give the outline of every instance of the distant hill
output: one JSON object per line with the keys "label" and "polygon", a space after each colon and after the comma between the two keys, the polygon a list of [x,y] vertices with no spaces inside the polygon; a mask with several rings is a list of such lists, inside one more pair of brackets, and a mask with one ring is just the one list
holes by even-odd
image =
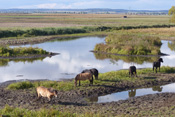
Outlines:
{"label": "distant hill", "polygon": [[0,13],[79,13],[83,14],[94,13],[112,14],[121,13],[130,13],[134,14],[132,13],[137,14],[168,14],[168,10],[133,10],[117,9],[106,9],[100,8],[97,8],[93,9],[0,9]]}

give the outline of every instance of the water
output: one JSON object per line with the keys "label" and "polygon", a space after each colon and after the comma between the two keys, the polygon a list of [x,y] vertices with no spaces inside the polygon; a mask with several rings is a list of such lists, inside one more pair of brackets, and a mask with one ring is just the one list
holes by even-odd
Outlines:
{"label": "water", "polygon": [[[60,53],[60,55],[56,55],[56,56],[37,59],[21,60],[10,60],[6,59],[0,60],[0,78],[1,78],[0,82],[4,82],[10,80],[31,79],[29,80],[43,79],[56,80],[69,79],[73,78],[84,69],[94,68],[98,69],[100,73],[106,73],[104,72],[114,71],[122,69],[128,69],[130,65],[134,65],[138,68],[148,68],[152,67],[152,61],[156,60],[157,58],[152,57],[154,58],[146,57],[147,58],[139,57],[125,57],[117,56],[113,59],[111,59],[103,55],[96,55],[89,50],[93,50],[96,44],[104,42],[105,37],[80,37],[82,38],[78,38],[62,41],[56,40],[43,43],[39,44],[30,45],[26,45],[24,46],[29,46],[42,48],[45,50],[52,52]],[[175,56],[175,52],[168,47],[168,41],[162,41],[163,43],[161,50],[164,53],[170,54],[170,56],[165,56],[163,57],[164,61],[163,66],[175,66],[174,60]],[[172,45],[171,49],[172,47],[173,49],[173,43]]]}
{"label": "water", "polygon": [[96,97],[92,97],[88,99],[91,102],[98,103],[109,102],[123,100],[133,97],[146,95],[149,94],[153,94],[167,92],[174,92],[175,94],[175,83],[171,83],[173,84],[170,84],[162,86],[156,86],[151,88],[135,89],[130,90],[126,91],[119,92],[117,93],[113,93],[108,95]]}

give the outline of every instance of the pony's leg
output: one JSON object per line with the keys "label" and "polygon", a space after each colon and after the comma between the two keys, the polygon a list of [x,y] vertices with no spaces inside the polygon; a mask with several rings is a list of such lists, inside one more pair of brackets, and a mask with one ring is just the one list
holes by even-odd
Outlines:
{"label": "pony's leg", "polygon": [[98,75],[97,76],[96,74],[95,79],[98,80]]}
{"label": "pony's leg", "polygon": [[76,80],[74,84],[76,88],[77,85],[77,81]]}
{"label": "pony's leg", "polygon": [[154,65],[153,67],[153,73],[154,71]]}
{"label": "pony's leg", "polygon": [[135,75],[137,78],[137,72],[135,70]]}
{"label": "pony's leg", "polygon": [[157,72],[157,66],[156,68],[156,74]]}
{"label": "pony's leg", "polygon": [[40,94],[38,92],[37,95],[38,93],[38,98],[40,98]]}
{"label": "pony's leg", "polygon": [[92,80],[91,84],[93,85],[93,77],[92,75]]}
{"label": "pony's leg", "polygon": [[160,71],[160,66],[159,68],[159,73]]}
{"label": "pony's leg", "polygon": [[81,84],[80,83],[80,79],[79,82],[79,87]]}

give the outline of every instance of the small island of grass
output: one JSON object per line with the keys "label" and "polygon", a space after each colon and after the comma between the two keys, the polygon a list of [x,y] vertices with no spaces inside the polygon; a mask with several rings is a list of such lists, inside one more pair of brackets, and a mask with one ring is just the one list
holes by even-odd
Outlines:
{"label": "small island of grass", "polygon": [[13,48],[7,47],[0,47],[0,57],[3,58],[18,57],[27,57],[36,56],[40,56],[44,55],[46,56],[51,55],[51,53],[46,51],[41,48],[34,47],[36,48],[30,47],[17,47]]}
{"label": "small island of grass", "polygon": [[161,45],[162,45],[161,41],[159,37],[147,36],[132,34],[110,34],[112,35],[108,35],[105,40],[106,43],[104,45],[103,43],[99,44],[96,45],[94,50],[100,52],[112,53],[124,55],[159,55],[161,54],[160,49]]}

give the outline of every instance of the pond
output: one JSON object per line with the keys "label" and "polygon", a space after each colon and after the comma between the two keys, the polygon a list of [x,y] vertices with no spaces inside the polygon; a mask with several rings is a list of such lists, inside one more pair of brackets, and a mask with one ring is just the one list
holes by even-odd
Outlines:
{"label": "pond", "polygon": [[106,95],[105,96],[93,97],[86,99],[90,102],[95,103],[100,103],[109,102],[122,100],[126,100],[126,99],[138,96],[141,96],[149,94],[153,94],[167,92],[174,92],[175,94],[175,83],[170,84],[161,86],[155,86],[151,88],[134,89],[133,89],[126,91],[119,92]]}
{"label": "pond", "polygon": [[[94,68],[98,69],[100,73],[102,73],[124,69],[128,69],[130,65],[134,65],[138,68],[151,68],[152,66],[152,62],[158,58],[154,57],[130,57],[116,56],[112,59],[107,56],[92,53],[90,50],[93,50],[96,44],[104,42],[105,37],[83,37],[79,38],[69,39],[62,41],[56,39],[53,41],[46,42],[38,44],[28,45],[24,45],[27,46],[38,47],[51,52],[60,53],[59,55],[54,56],[50,58],[50,57],[35,59],[12,60],[6,59],[0,59],[0,78],[1,78],[0,82],[4,82],[10,80],[14,80],[27,79],[31,80],[42,79],[57,80],[71,79],[73,78],[84,69]],[[172,43],[168,41],[163,41],[162,40],[163,44],[161,48],[161,51],[170,55],[171,56],[165,56],[163,57],[164,61],[163,66],[175,66],[174,62],[175,54],[173,46],[173,43]]]}

